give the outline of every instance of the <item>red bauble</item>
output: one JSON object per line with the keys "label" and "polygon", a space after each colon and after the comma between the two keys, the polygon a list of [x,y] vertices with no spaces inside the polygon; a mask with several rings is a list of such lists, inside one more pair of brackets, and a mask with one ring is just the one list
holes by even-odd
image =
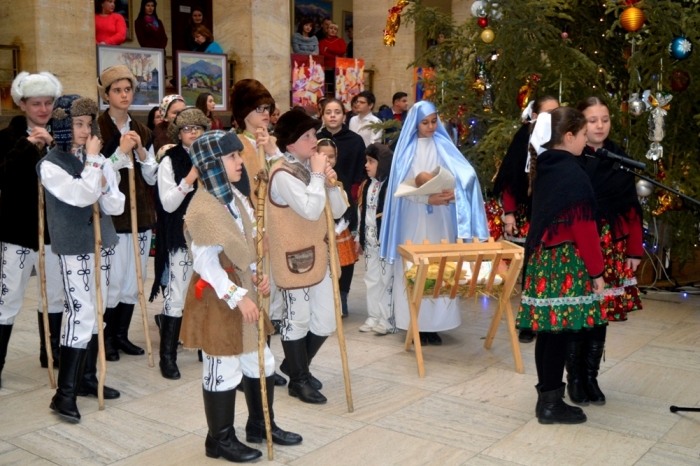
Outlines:
{"label": "red bauble", "polygon": [[478,26],[481,28],[486,28],[488,25],[488,18],[486,17],[479,17],[477,21]]}
{"label": "red bauble", "polygon": [[688,72],[684,71],[674,71],[670,77],[670,83],[672,90],[677,92],[681,92],[687,89],[690,83],[690,76]]}
{"label": "red bauble", "polygon": [[562,39],[568,39],[569,35],[568,32],[564,31],[561,34]]}
{"label": "red bauble", "polygon": [[639,2],[641,0],[620,0],[618,3],[623,5],[630,6],[635,4]]}

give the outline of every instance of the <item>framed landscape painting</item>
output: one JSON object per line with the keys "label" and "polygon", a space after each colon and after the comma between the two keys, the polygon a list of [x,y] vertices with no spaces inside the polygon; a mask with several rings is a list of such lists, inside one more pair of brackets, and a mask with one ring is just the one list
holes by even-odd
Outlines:
{"label": "framed landscape painting", "polygon": [[[159,105],[164,96],[164,51],[160,49],[140,48],[133,48],[118,46],[97,45],[97,72],[98,76],[107,68],[118,65],[126,65],[135,77],[137,83],[134,92],[134,97],[131,109],[136,110],[150,110],[154,105]],[[102,111],[108,109],[108,104],[102,100],[101,96],[97,96]]]}
{"label": "framed landscape painting", "polygon": [[204,92],[212,93],[216,105],[215,110],[220,111],[228,110],[227,67],[227,55],[193,52],[185,52],[177,51],[177,59],[178,93],[183,97],[188,106],[194,106],[199,95]]}

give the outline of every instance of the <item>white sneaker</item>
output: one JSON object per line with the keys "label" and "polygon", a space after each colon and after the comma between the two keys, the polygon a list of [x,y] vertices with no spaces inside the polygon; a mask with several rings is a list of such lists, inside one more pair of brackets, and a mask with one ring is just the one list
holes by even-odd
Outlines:
{"label": "white sneaker", "polygon": [[363,325],[359,327],[359,331],[365,333],[370,332],[374,329],[367,324],[363,324]]}
{"label": "white sneaker", "polygon": [[385,335],[389,333],[389,332],[383,325],[379,324],[372,329],[372,330],[378,334],[381,335]]}

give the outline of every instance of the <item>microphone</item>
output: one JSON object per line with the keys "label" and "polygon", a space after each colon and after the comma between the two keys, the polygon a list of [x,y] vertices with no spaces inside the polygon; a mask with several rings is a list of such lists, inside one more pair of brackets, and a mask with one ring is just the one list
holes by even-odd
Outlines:
{"label": "microphone", "polygon": [[629,168],[637,169],[642,170],[646,170],[646,164],[642,162],[637,161],[630,158],[619,155],[609,151],[605,148],[601,148],[595,151],[595,156],[599,158],[604,159],[610,160],[618,163]]}

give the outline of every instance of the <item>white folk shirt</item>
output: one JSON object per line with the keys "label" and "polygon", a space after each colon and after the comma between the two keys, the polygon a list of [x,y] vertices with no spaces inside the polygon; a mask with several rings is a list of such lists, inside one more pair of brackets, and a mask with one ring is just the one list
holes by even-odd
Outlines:
{"label": "white folk shirt", "polygon": [[[87,207],[98,201],[103,212],[108,215],[121,215],[124,209],[125,195],[119,191],[117,179],[110,163],[106,163],[105,159],[100,155],[94,155],[88,154],[85,158],[85,166],[79,178],[75,178],[64,169],[48,161],[42,163],[40,169],[42,184],[48,191],[61,201],[69,205],[77,207]],[[74,151],[74,155],[82,161],[82,147]],[[102,185],[102,178],[103,174],[107,182],[103,189]],[[96,163],[103,168],[96,167]]]}
{"label": "white folk shirt", "polygon": [[[230,280],[227,273],[221,265],[218,254],[224,250],[221,246],[199,246],[192,242],[190,248],[192,253],[194,270],[199,273],[202,279],[211,285],[219,298],[225,300],[231,309],[234,309],[245,296],[248,290],[237,286]],[[223,211],[221,215],[233,215],[236,222],[242,233],[246,237],[241,215],[248,215],[253,225],[252,237],[257,236],[255,213],[246,197],[233,186],[231,186],[234,193],[245,207],[245,213],[240,212],[234,200],[226,206],[222,206]],[[254,261],[250,266],[252,273],[256,273],[256,265]]]}
{"label": "white folk shirt", "polygon": [[352,117],[349,123],[349,129],[362,137],[366,147],[373,143],[379,143],[382,139],[382,130],[373,130],[367,127],[368,124],[377,123],[381,123],[381,120],[370,112],[368,115],[363,118],[359,115]]}
{"label": "white folk shirt", "polygon": [[[134,160],[141,164],[141,173],[147,184],[151,186],[155,185],[157,178],[158,164],[156,160],[153,145],[152,145],[146,150],[147,154],[145,161],[142,161],[134,149]],[[127,121],[119,130],[122,135],[131,131],[130,124],[132,120],[130,116],[127,113]],[[119,155],[129,156],[123,153],[119,147],[115,152]],[[149,141],[141,141],[144,147]],[[110,116],[110,117],[116,126],[116,120]],[[119,182],[120,178],[118,175],[117,181]]]}
{"label": "white folk shirt", "polygon": [[[347,211],[346,192],[339,187],[325,188],[325,176],[317,173],[311,173],[311,179],[308,187],[300,180],[287,172],[281,171],[272,178],[270,193],[270,199],[276,204],[289,206],[298,214],[305,219],[312,221],[318,220],[324,212],[327,191],[334,219],[340,218]],[[288,162],[301,164],[310,171],[309,161],[302,162],[288,152],[283,155]]]}
{"label": "white folk shirt", "polygon": [[[162,206],[167,213],[174,213],[184,200],[188,193],[194,191],[194,186],[188,184],[183,177],[179,184],[175,182],[175,176],[172,164],[172,160],[170,156],[166,156],[162,158],[158,168],[157,176],[158,186],[158,195],[161,201]],[[184,150],[189,153],[189,148],[183,146]]]}

